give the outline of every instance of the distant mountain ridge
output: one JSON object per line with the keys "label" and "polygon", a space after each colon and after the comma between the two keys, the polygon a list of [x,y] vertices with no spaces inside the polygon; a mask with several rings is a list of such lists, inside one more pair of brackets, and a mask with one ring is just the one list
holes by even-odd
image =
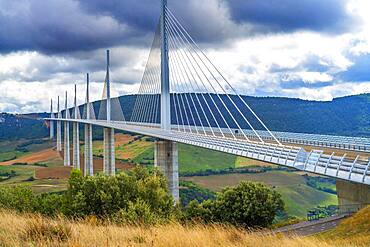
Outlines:
{"label": "distant mountain ridge", "polygon": [[[324,134],[354,136],[370,137],[370,94],[362,94],[360,95],[348,96],[334,99],[333,101],[311,101],[291,98],[271,97],[259,97],[243,96],[244,99],[259,116],[270,129],[276,131]],[[48,133],[47,127],[43,121],[36,120],[35,118],[49,116],[46,113],[17,115],[2,113],[0,116],[0,140],[27,138],[35,138],[46,137]],[[119,98],[122,106],[124,114],[128,120],[131,115],[135,103],[136,95],[128,95]],[[100,103],[96,101],[94,104],[97,115]]]}

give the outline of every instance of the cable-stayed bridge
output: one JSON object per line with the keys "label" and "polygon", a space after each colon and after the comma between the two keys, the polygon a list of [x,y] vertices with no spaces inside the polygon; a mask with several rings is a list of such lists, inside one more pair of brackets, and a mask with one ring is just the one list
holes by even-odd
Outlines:
{"label": "cable-stayed bridge", "polygon": [[[79,157],[79,124],[83,124],[85,128],[84,170],[86,175],[93,175],[92,156],[92,125],[104,127],[104,171],[111,175],[115,175],[114,133],[115,129],[128,131],[158,138],[155,147],[155,164],[162,169],[167,178],[170,190],[174,197],[178,200],[178,156],[177,143],[183,143],[237,155],[318,174],[336,178],[362,185],[370,185],[370,139],[364,138],[277,132],[271,131],[258,114],[250,106],[245,98],[239,94],[197,44],[186,29],[167,6],[167,0],[162,0],[161,15],[138,92],[135,97],[135,102],[127,112],[128,105],[121,104],[120,98],[111,98],[111,89],[109,51],[107,53],[107,67],[102,100],[92,103],[89,96],[89,74],[87,78],[86,102],[82,105],[77,105],[75,87],[75,99],[73,108],[68,108],[67,95],[65,97],[65,109],[61,110],[58,96],[58,108],[55,114],[51,108],[51,117],[45,120],[51,121],[51,137],[54,137],[54,121],[57,126],[57,150],[70,150],[69,137],[69,124],[73,124],[73,166],[80,170]],[[71,165],[69,152],[64,152],[65,166]],[[62,122],[64,126],[64,146],[62,149]]]}

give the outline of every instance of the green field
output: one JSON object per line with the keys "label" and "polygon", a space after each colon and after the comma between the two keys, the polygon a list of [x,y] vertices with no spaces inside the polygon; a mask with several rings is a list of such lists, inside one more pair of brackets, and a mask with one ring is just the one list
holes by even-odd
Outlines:
{"label": "green field", "polygon": [[[15,176],[8,179],[4,181],[0,182],[0,186],[24,185],[31,187],[33,191],[37,193],[50,192],[54,192],[58,191],[65,190],[67,185],[67,179],[38,179],[34,180],[33,178],[35,174],[35,170],[41,167],[30,165],[12,165],[10,166],[0,166],[0,174],[15,172]],[[55,164],[50,164],[51,166],[55,166]]]}
{"label": "green field", "polygon": [[17,158],[21,157],[29,153],[29,152],[10,151],[6,152],[0,152],[0,162],[3,162],[13,160]]}

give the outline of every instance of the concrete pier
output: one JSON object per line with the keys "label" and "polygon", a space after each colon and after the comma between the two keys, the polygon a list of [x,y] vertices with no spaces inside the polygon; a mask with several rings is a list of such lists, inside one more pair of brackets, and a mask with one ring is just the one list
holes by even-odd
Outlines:
{"label": "concrete pier", "polygon": [[[54,121],[49,121],[50,133],[50,140],[53,140],[54,138]],[[51,118],[55,118],[54,114],[51,114]]]}
{"label": "concrete pier", "polygon": [[70,141],[69,134],[70,129],[69,122],[64,122],[64,166],[70,166]]}
{"label": "concrete pier", "polygon": [[56,135],[57,139],[56,137],[57,147],[57,151],[60,152],[62,151],[62,137],[61,128],[62,130],[61,125],[61,121],[57,121],[57,137]]}
{"label": "concrete pier", "polygon": [[103,129],[104,141],[104,152],[103,169],[106,175],[115,175],[115,146],[114,133],[114,129],[109,128],[105,128]]}
{"label": "concrete pier", "polygon": [[[73,125],[73,165],[74,169],[78,169],[79,170],[81,169],[80,162],[80,149],[79,130],[79,124],[76,122],[75,122],[71,125]],[[77,86],[75,83],[75,88],[74,107],[74,119],[78,119],[79,117],[79,110],[77,104]]]}
{"label": "concrete pier", "polygon": [[154,163],[155,167],[157,167],[162,171],[166,178],[168,183],[168,188],[174,199],[177,203],[179,200],[179,185],[178,162],[178,147],[176,142],[169,141],[165,140],[159,140],[155,142],[154,157]]}
{"label": "concrete pier", "polygon": [[87,176],[93,176],[94,174],[93,164],[92,139],[92,125],[88,124],[85,124],[85,133],[84,159],[84,175]]}
{"label": "concrete pier", "polygon": [[364,207],[370,204],[370,186],[365,184],[361,184],[342,180],[337,179],[336,183],[336,187],[338,199],[339,209],[340,213],[348,213],[355,212]]}
{"label": "concrete pier", "polygon": [[79,124],[77,123],[73,123],[73,165],[74,169],[78,169],[79,170],[81,169],[80,164],[80,151],[79,134]]}
{"label": "concrete pier", "polygon": [[[70,158],[70,131],[69,133],[70,129],[69,122],[65,121],[64,124],[64,166],[69,166],[71,165]],[[65,119],[69,119],[70,117],[69,111],[68,108],[68,96],[66,91],[65,96]]]}
{"label": "concrete pier", "polygon": [[[93,159],[92,136],[92,130],[93,128],[91,124],[85,124],[85,133],[84,137],[85,142],[84,157],[84,176],[94,176]],[[86,78],[87,85],[86,90],[86,119],[90,119],[92,114],[91,113],[92,105],[90,104],[89,95],[89,73],[87,73]]]}

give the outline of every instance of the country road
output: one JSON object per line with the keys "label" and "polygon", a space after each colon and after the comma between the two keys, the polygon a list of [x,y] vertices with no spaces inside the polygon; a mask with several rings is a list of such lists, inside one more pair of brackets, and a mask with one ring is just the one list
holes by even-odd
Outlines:
{"label": "country road", "polygon": [[301,222],[297,224],[287,226],[279,228],[273,231],[275,233],[282,233],[286,235],[293,235],[306,236],[315,234],[323,232],[330,230],[334,228],[344,219],[350,215],[342,215],[340,216],[334,216],[318,220]]}

